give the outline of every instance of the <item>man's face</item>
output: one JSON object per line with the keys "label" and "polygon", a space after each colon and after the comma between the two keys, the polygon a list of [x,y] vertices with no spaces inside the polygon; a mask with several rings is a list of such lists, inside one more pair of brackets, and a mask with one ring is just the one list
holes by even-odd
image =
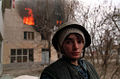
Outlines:
{"label": "man's face", "polygon": [[64,55],[70,58],[71,59],[79,59],[81,57],[81,53],[84,46],[84,42],[82,36],[77,34],[70,34],[64,41],[63,43],[63,47]]}

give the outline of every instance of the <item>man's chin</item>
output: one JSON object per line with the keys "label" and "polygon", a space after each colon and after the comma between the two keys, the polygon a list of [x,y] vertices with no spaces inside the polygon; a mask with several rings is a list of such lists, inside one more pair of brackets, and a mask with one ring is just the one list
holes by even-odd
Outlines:
{"label": "man's chin", "polygon": [[65,56],[64,54],[65,57],[72,61],[75,61],[81,58],[81,56]]}
{"label": "man's chin", "polygon": [[73,60],[71,61],[75,61],[81,58],[79,57],[73,57],[69,59]]}

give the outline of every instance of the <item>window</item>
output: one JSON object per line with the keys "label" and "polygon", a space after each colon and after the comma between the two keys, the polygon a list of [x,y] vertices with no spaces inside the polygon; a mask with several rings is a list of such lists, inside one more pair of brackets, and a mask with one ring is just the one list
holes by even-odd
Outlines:
{"label": "window", "polygon": [[43,48],[42,51],[42,63],[45,64],[49,64],[50,57],[49,54],[49,49],[47,49]]}
{"label": "window", "polygon": [[34,59],[33,56],[34,58],[33,51],[35,50],[31,49],[11,49],[11,63],[16,63],[29,62],[33,62],[34,60]]}
{"label": "window", "polygon": [[26,31],[24,33],[24,39],[27,40],[34,40],[34,32],[30,32]]}

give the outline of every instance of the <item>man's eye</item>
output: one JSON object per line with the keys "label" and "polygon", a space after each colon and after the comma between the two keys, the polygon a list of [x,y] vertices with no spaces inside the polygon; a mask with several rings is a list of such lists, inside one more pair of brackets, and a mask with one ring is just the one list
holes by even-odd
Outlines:
{"label": "man's eye", "polygon": [[78,40],[78,43],[81,43],[81,40]]}
{"label": "man's eye", "polygon": [[73,42],[69,41],[66,41],[66,44],[71,44]]}

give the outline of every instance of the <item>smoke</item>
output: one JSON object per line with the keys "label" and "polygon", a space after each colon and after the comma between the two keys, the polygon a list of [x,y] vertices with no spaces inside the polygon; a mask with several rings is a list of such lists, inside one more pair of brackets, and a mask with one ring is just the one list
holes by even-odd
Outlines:
{"label": "smoke", "polygon": [[34,29],[38,32],[42,33],[49,32],[45,34],[47,35],[45,36],[50,36],[47,34],[51,34],[50,32],[56,24],[56,21],[59,20],[63,20],[64,18],[64,3],[60,0],[20,0],[16,1],[16,8],[18,12],[21,17],[22,18],[26,16],[28,16],[28,11],[24,9],[26,8],[28,8],[32,9],[33,15],[35,22]]}
{"label": "smoke", "polygon": [[53,11],[56,1],[52,0],[18,0],[20,1],[16,1],[16,5],[18,12],[22,18],[24,15],[25,17],[26,11],[23,9],[27,8],[31,8],[33,11],[34,15],[38,14],[42,14],[45,13],[46,9],[48,13],[51,13]]}
{"label": "smoke", "polygon": [[37,1],[33,0],[19,0],[21,1],[16,1],[16,7],[19,14],[22,18],[25,16],[27,16],[27,12],[28,14],[27,10],[24,9],[26,8],[32,8],[30,9],[34,10],[35,5]]}

